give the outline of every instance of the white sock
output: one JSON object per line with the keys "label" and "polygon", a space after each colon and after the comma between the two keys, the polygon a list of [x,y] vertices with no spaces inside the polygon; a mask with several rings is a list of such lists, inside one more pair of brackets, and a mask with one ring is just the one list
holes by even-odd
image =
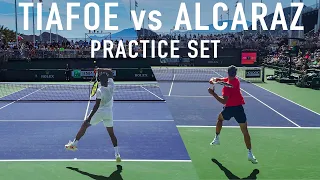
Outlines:
{"label": "white sock", "polygon": [[117,146],[115,147],[114,148],[116,156],[118,153],[119,155],[119,150]]}
{"label": "white sock", "polygon": [[75,144],[73,145],[77,145],[78,141],[79,140],[74,139],[73,143]]}
{"label": "white sock", "polygon": [[217,139],[219,139],[219,134],[216,134],[215,137]]}
{"label": "white sock", "polygon": [[252,154],[252,153],[251,149],[248,149],[248,153],[251,154]]}

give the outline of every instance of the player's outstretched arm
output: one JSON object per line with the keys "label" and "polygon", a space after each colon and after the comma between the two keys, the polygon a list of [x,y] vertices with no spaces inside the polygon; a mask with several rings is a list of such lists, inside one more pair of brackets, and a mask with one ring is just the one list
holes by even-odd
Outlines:
{"label": "player's outstretched arm", "polygon": [[221,82],[225,81],[225,78],[218,78],[212,77],[209,81],[210,84],[214,84],[214,82]]}

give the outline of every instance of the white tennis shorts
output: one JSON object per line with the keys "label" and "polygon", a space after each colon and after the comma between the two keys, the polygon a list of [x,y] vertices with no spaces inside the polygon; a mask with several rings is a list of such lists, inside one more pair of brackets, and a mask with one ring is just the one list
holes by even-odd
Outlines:
{"label": "white tennis shorts", "polygon": [[103,122],[104,126],[107,127],[113,127],[113,114],[112,110],[108,111],[100,111],[98,110],[94,115],[91,120],[90,123],[91,125],[95,125],[101,122]]}

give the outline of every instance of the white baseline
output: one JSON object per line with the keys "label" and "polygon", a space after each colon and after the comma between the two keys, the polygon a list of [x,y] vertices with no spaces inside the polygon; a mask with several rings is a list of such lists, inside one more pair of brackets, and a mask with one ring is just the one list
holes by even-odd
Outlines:
{"label": "white baseline", "polygon": [[[116,160],[112,159],[10,159],[6,160],[0,160],[0,162],[113,162]],[[193,162],[190,160],[161,160],[143,159],[123,159],[120,161],[127,162],[172,162]]]}

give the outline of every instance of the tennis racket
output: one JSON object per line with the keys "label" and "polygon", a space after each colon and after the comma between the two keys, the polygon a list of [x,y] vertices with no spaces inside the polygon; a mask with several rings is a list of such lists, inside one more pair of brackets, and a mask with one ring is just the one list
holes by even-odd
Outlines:
{"label": "tennis racket", "polygon": [[96,93],[99,85],[98,78],[98,70],[95,75],[95,81],[92,87],[90,95],[91,97],[95,96]]}
{"label": "tennis racket", "polygon": [[213,82],[213,84],[218,84],[229,88],[233,88],[233,85],[222,81],[217,81],[219,82]]}

